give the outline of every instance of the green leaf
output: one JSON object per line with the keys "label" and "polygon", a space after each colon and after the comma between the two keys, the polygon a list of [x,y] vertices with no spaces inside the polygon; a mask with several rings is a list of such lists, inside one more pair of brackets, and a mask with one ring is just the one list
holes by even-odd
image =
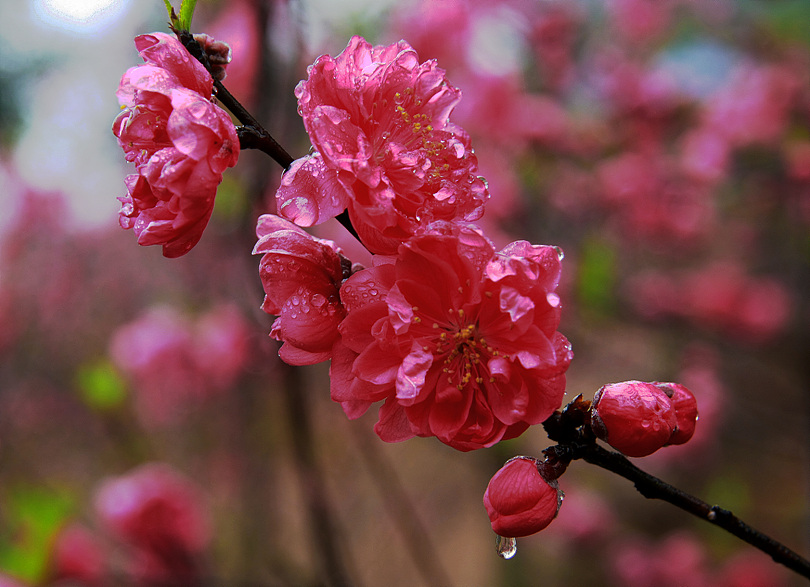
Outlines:
{"label": "green leaf", "polygon": [[180,30],[189,31],[194,11],[196,6],[197,0],[183,0],[181,4],[179,19],[179,24]]}
{"label": "green leaf", "polygon": [[4,526],[0,536],[0,569],[26,582],[39,584],[45,577],[55,534],[64,524],[72,513],[74,508],[74,501],[67,493],[44,489],[40,487],[17,487],[9,494],[4,515]]}
{"label": "green leaf", "polygon": [[126,396],[126,385],[120,374],[109,360],[104,359],[90,364],[82,365],[76,373],[76,386],[83,401],[91,408],[101,410],[107,410],[119,406]]}

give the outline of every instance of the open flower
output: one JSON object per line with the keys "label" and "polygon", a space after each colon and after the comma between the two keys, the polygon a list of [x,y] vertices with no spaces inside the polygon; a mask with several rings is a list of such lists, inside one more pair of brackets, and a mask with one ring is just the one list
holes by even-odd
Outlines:
{"label": "open flower", "polygon": [[444,73],[433,60],[419,64],[416,52],[404,40],[391,45],[374,47],[357,35],[337,58],[323,54],[308,70],[308,79],[300,82],[296,89],[300,112],[316,153],[300,160],[288,171],[277,196],[279,214],[303,226],[319,224],[346,209],[364,244],[377,254],[394,254],[400,243],[415,233],[421,224],[437,220],[475,220],[481,216],[488,194],[485,182],[477,176],[477,160],[472,151],[468,134],[448,121],[449,114],[460,99],[460,92],[446,81]]}
{"label": "open flower", "polygon": [[188,252],[199,240],[212,212],[216,190],[225,169],[236,164],[239,152],[239,141],[233,124],[228,114],[212,102],[213,80],[203,66],[190,55],[178,40],[168,34],[155,33],[136,37],[135,43],[146,64],[129,69],[122,77],[117,94],[123,109],[113,123],[113,130],[129,161],[135,163],[138,173],[127,177],[127,195],[121,198],[120,222],[123,228],[133,229],[141,245],[162,245],[165,257],[178,257]]}
{"label": "open flower", "polygon": [[530,425],[540,423],[559,407],[565,390],[565,373],[572,356],[567,339],[556,331],[560,317],[559,297],[554,293],[560,274],[560,258],[556,249],[517,241],[496,254],[491,243],[474,228],[442,223],[402,245],[396,258],[377,259],[377,265],[353,274],[341,288],[341,298],[348,313],[339,328],[341,336],[332,355],[332,398],[342,403],[348,417],[359,417],[373,402],[385,400],[375,430],[384,441],[399,441],[416,436],[435,436],[452,447],[465,451],[493,445],[501,440],[516,437]]}
{"label": "open flower", "polygon": [[266,313],[277,315],[270,334],[274,338],[284,343],[279,352],[281,358],[290,365],[314,364],[330,358],[333,345],[338,337],[338,325],[346,314],[339,296],[339,289],[344,276],[350,268],[333,242],[313,237],[292,223],[277,216],[267,214],[259,218],[257,228],[258,241],[252,253],[263,254],[260,263],[260,276],[266,295],[262,306]]}

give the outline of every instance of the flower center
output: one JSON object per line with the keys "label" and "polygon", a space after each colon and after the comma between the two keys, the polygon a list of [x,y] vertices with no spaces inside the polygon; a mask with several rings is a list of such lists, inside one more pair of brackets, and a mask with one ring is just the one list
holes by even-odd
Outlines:
{"label": "flower center", "polygon": [[[486,363],[488,357],[498,356],[499,352],[489,344],[484,338],[479,335],[477,323],[465,323],[463,310],[459,309],[456,313],[463,323],[459,325],[455,325],[441,332],[436,340],[434,354],[441,359],[442,371],[447,377],[447,381],[461,391],[473,380],[476,384],[484,384],[485,378],[494,383],[493,378],[489,375]],[[442,329],[438,323],[434,323],[432,327],[436,330]]]}
{"label": "flower center", "polygon": [[376,157],[379,161],[385,156],[386,146],[390,141],[403,146],[407,151],[418,150],[425,151],[428,157],[436,156],[441,148],[441,144],[430,140],[433,129],[430,116],[424,113],[418,112],[424,104],[422,100],[415,97],[414,88],[408,87],[401,92],[395,92],[393,99],[393,110],[387,98],[373,104],[374,111],[381,106],[380,121],[377,128],[383,132],[378,133],[373,148]]}

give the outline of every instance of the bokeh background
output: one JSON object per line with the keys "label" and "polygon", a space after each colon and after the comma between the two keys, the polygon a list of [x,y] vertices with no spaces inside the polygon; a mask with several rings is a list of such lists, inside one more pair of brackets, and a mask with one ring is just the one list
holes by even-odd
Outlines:
{"label": "bokeh background", "polygon": [[[184,258],[168,260],[116,225],[127,165],[109,127],[119,108],[114,93],[122,72],[140,62],[131,39],[137,34],[167,30],[166,8],[158,0],[29,0],[0,7],[0,586],[229,585],[239,586],[330,585],[452,586],[530,585],[780,587],[803,583],[740,541],[663,503],[644,500],[628,482],[577,461],[559,481],[567,495],[559,516],[545,532],[519,541],[515,559],[499,559],[481,498],[490,476],[512,455],[538,455],[550,443],[540,427],[490,449],[461,454],[430,438],[386,445],[373,435],[374,412],[351,423],[328,397],[327,365],[292,370],[278,361],[252,250],[255,217],[272,209],[280,168],[261,153],[243,151],[238,167],[226,173],[211,222],[200,244]],[[633,379],[682,382],[695,392],[701,410],[697,433],[688,445],[666,448],[636,464],[711,503],[717,503],[805,555],[810,553],[810,46],[810,5],[804,0],[510,0],[430,1],[200,0],[192,29],[229,42],[235,54],[225,84],[295,157],[309,149],[292,90],[318,54],[340,52],[354,33],[382,45],[406,38],[424,59],[435,58],[465,95],[450,119],[468,130],[493,197],[482,223],[499,246],[516,239],[561,246],[565,250],[562,330],[574,345],[566,398],[590,397],[604,383]],[[324,225],[317,234],[337,240],[350,255],[363,255],[338,226]]]}

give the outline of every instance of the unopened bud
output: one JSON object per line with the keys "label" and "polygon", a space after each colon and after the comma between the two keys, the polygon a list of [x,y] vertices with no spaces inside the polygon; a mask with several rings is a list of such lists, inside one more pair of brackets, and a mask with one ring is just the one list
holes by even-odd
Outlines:
{"label": "unopened bud", "polygon": [[502,537],[521,537],[536,533],[548,526],[558,513],[563,497],[563,492],[559,489],[556,481],[546,481],[538,470],[536,460],[529,457],[516,457],[510,460],[491,478],[484,495],[483,501],[488,513],[493,531]]}
{"label": "unopened bud", "polygon": [[693,436],[698,418],[698,413],[697,402],[692,392],[682,385],[675,383],[666,383],[656,382],[655,385],[665,392],[670,399],[674,410],[677,422],[677,429],[674,431],[667,444],[672,445],[684,444]]}
{"label": "unopened bud", "polygon": [[193,34],[195,40],[199,43],[205,53],[211,68],[212,77],[222,82],[226,75],[226,67],[230,62],[232,58],[232,52],[230,46],[225,42],[219,41],[204,33]]}
{"label": "unopened bud", "polygon": [[603,386],[595,395],[591,410],[591,426],[595,434],[614,448],[630,457],[642,457],[651,454],[668,443],[677,429],[676,414],[671,401],[665,392],[654,384],[637,381],[628,381]]}

